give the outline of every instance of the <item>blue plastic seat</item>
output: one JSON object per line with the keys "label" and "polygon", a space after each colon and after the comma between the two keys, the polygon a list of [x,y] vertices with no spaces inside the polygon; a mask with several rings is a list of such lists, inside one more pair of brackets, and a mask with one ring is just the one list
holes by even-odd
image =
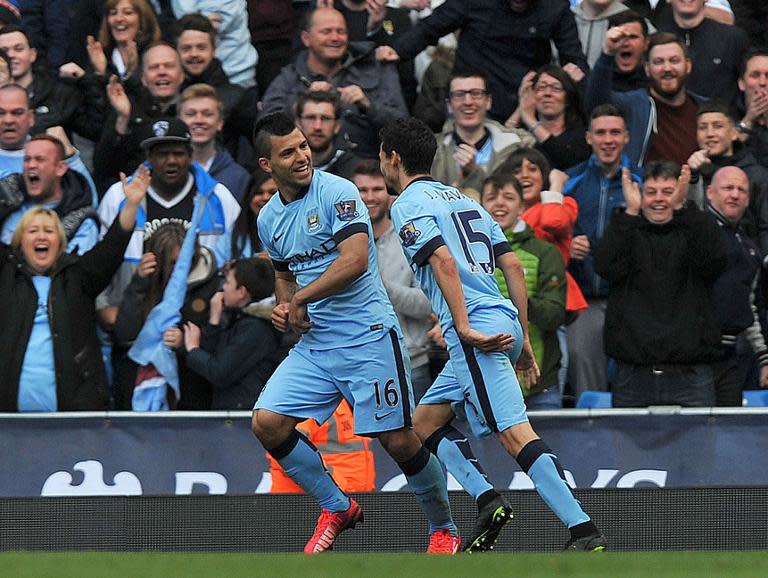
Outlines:
{"label": "blue plastic seat", "polygon": [[576,404],[576,408],[596,408],[594,409],[608,408],[612,408],[612,393],[608,392],[587,390],[581,394]]}
{"label": "blue plastic seat", "polygon": [[748,407],[764,407],[768,406],[768,390],[743,390],[743,406]]}

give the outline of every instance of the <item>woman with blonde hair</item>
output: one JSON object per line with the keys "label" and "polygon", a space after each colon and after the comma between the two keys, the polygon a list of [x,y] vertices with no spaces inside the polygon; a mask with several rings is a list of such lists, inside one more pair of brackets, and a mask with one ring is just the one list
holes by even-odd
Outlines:
{"label": "woman with blonde hair", "polygon": [[144,198],[150,179],[148,170],[140,167],[130,184],[122,174],[126,202],[119,215],[102,240],[90,251],[81,256],[66,253],[66,234],[56,211],[42,207],[34,207],[24,214],[13,235],[11,245],[0,244],[0,315],[4,328],[0,336],[0,412],[102,410],[109,408],[106,377],[96,330],[95,299],[107,286],[120,265],[135,225],[136,211]]}

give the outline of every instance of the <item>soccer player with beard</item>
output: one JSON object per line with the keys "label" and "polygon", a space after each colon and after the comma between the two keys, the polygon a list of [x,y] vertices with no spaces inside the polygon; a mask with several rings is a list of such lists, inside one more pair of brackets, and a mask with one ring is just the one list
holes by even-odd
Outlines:
{"label": "soccer player with beard", "polygon": [[362,510],[356,501],[342,492],[324,466],[316,447],[295,428],[298,422],[311,418],[322,424],[330,417],[343,396],[353,408],[355,434],[376,438],[399,465],[430,523],[429,553],[455,554],[461,541],[451,517],[445,478],[438,461],[422,444],[410,426],[413,399],[402,334],[378,272],[371,223],[357,188],[349,181],[312,168],[311,150],[305,136],[286,113],[278,112],[264,116],[254,127],[254,146],[260,167],[272,176],[280,189],[259,212],[257,232],[275,267],[277,304],[271,316],[277,330],[294,330],[302,337],[268,381],[254,406],[252,425],[255,435],[292,480],[317,500],[322,509],[315,532],[303,550],[310,555],[329,550],[340,533],[362,521]]}
{"label": "soccer player with beard", "polygon": [[429,362],[430,341],[428,333],[434,325],[431,305],[421,289],[402,251],[397,233],[394,229],[389,213],[389,208],[393,198],[389,193],[383,176],[380,171],[378,159],[365,159],[356,166],[352,179],[368,209],[373,231],[379,268],[384,286],[399,320],[408,350],[411,366],[411,378],[415,401],[418,402],[432,383]]}
{"label": "soccer player with beard", "polygon": [[650,37],[646,57],[645,70],[650,82],[649,87],[623,92],[613,90],[612,56],[620,49],[624,38],[628,33],[623,27],[613,27],[607,32],[604,53],[612,58],[601,57],[588,79],[586,93],[586,103],[588,111],[600,104],[611,102],[620,107],[626,114],[630,137],[626,152],[633,163],[641,167],[649,160],[672,160],[679,164],[684,164],[692,153],[698,149],[696,134],[696,120],[699,98],[686,91],[686,82],[691,70],[691,62],[685,46],[676,35],[668,33],[656,33]]}
{"label": "soccer player with beard", "polygon": [[[391,207],[392,221],[400,237],[404,252],[439,318],[451,359],[422,399],[413,417],[417,434],[476,501],[479,510],[475,530],[463,548],[471,553],[492,550],[498,535],[512,514],[510,507],[490,483],[473,454],[465,436],[450,424],[457,414],[464,414],[475,436],[495,435],[505,450],[530,477],[540,495],[571,532],[565,550],[603,551],[608,543],[571,492],[556,456],[535,432],[529,423],[515,369],[521,372],[527,384],[535,383],[539,377],[527,331],[527,294],[523,268],[499,226],[479,204],[452,187],[435,181],[428,173],[436,147],[435,136],[421,120],[410,118],[395,121],[381,131],[380,165],[388,185],[399,195]],[[502,269],[511,300],[502,296],[495,279],[496,267]]]}

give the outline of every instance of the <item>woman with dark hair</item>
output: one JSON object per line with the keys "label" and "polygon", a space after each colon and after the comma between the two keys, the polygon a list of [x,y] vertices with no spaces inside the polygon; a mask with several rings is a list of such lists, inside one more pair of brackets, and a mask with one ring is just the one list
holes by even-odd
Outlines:
{"label": "woman with dark hair", "polygon": [[223,236],[217,248],[217,256],[225,261],[232,259],[240,259],[253,257],[263,252],[263,246],[258,236],[257,223],[257,218],[261,209],[278,190],[275,182],[269,174],[260,169],[256,169],[251,175],[251,180],[248,190],[242,202],[242,209],[233,227],[231,238]]}
{"label": "woman with dark hair", "polygon": [[526,128],[533,134],[537,142],[536,147],[547,155],[554,168],[564,170],[585,160],[591,155],[591,150],[585,139],[586,128],[579,91],[573,79],[559,66],[549,64],[542,67],[537,71],[526,74],[521,83],[518,93],[518,107],[506,122],[506,126]]}
{"label": "woman with dark hair", "polygon": [[[587,308],[587,303],[577,283],[567,271],[574,226],[578,215],[578,205],[572,197],[563,197],[562,190],[569,176],[557,169],[551,170],[547,157],[540,151],[531,147],[515,150],[497,171],[504,171],[516,177],[522,189],[524,210],[521,217],[533,230],[536,237],[554,245],[560,253],[566,270],[566,325],[574,321],[579,314]],[[561,352],[561,365],[558,376],[561,395],[567,378],[568,354],[565,324],[559,328],[557,333]]]}
{"label": "woman with dark hair", "polygon": [[[578,213],[578,205],[572,197],[563,197],[562,190],[569,177],[560,170],[552,169],[548,160],[541,151],[531,148],[521,148],[513,152],[498,170],[508,172],[517,178],[522,188],[524,210],[521,217],[534,231],[536,237],[552,244],[560,251],[564,264],[567,268],[570,256],[570,246],[573,235],[573,229]],[[579,312],[587,308],[587,303],[574,279],[567,274],[568,286],[566,308],[569,322],[576,318]]]}
{"label": "woman with dark hair", "polygon": [[[161,226],[149,239],[147,248],[130,283],[125,291],[114,328],[113,362],[115,369],[114,397],[116,409],[130,410],[138,366],[126,356],[128,351],[140,332],[151,310],[162,300],[164,291],[174,269],[186,232],[183,225],[171,222]],[[187,283],[187,291],[181,312],[182,322],[192,322],[198,325],[204,324],[208,316],[209,301],[220,287],[221,279],[217,274],[216,259],[211,250],[196,244]],[[212,390],[208,382],[187,368],[184,362],[183,334],[180,328],[170,328],[165,331],[163,338],[165,346],[177,350],[181,396],[177,409],[198,410],[210,409]]]}
{"label": "woman with dark hair", "polygon": [[[140,56],[146,46],[161,39],[161,32],[153,10],[147,0],[106,0],[103,7],[103,16],[97,38],[88,35],[86,47],[92,71],[102,84],[102,88],[113,74],[117,76],[129,93],[137,94],[141,85]],[[87,73],[73,61],[60,67],[60,76],[79,78]]]}

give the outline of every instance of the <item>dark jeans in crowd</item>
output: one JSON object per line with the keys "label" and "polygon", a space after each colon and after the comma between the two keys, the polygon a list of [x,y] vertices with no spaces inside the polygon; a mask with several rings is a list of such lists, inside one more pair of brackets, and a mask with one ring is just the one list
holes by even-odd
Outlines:
{"label": "dark jeans in crowd", "polygon": [[618,362],[618,371],[613,386],[613,407],[646,407],[650,405],[678,405],[688,407],[710,407],[715,405],[715,393],[714,372],[709,364],[689,365],[670,365],[642,366]]}

